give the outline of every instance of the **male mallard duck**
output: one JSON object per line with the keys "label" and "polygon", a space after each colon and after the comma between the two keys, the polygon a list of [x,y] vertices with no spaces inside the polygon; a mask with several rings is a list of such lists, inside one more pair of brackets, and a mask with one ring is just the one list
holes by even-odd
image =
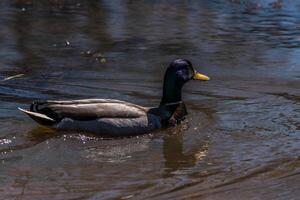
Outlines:
{"label": "male mallard duck", "polygon": [[177,59],[170,64],[164,76],[163,94],[159,107],[148,108],[122,101],[111,99],[90,99],[63,101],[36,101],[31,104],[29,111],[20,108],[18,109],[30,116],[34,120],[40,124],[57,129],[63,130],[84,131],[113,136],[123,136],[143,134],[165,127],[174,125],[182,121],[187,113],[185,105],[182,101],[181,91],[184,84],[190,80],[209,80],[209,77],[199,73],[194,69],[192,63],[185,59]]}

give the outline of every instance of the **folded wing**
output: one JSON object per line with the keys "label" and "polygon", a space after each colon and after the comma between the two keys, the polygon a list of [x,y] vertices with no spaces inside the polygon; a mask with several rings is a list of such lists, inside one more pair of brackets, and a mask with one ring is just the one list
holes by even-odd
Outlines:
{"label": "folded wing", "polygon": [[[82,99],[84,100],[61,101],[41,101],[33,102],[29,112],[24,112],[35,120],[39,115],[31,116],[30,113],[38,113],[44,116],[45,120],[47,117],[55,121],[56,123],[60,121],[65,118],[70,118],[76,120],[84,121],[91,120],[99,118],[137,118],[146,115],[147,109],[143,107],[137,105],[122,101],[109,99]],[[41,123],[40,121],[37,122]]]}

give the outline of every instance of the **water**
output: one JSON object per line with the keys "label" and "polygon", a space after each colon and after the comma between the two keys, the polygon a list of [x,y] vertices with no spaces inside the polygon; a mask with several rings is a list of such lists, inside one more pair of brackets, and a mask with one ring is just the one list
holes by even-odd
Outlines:
{"label": "water", "polygon": [[[300,1],[284,0],[282,4],[269,1],[216,0],[212,1],[93,1],[70,0],[60,1],[2,0],[0,6],[0,79],[20,74],[24,75],[0,83],[0,197],[4,199],[201,199],[298,199],[300,194],[299,178],[300,170],[300,64],[299,60],[300,46]],[[189,82],[184,89],[184,97],[189,113],[188,119],[179,126],[144,136],[130,138],[106,139],[83,133],[65,133],[52,131],[39,126],[23,114],[17,111],[17,107],[27,108],[32,100],[43,99],[115,98],[147,106],[158,105],[161,96],[162,78],[167,65],[175,58],[186,58],[191,60],[199,71],[209,75],[213,80],[206,82]]]}

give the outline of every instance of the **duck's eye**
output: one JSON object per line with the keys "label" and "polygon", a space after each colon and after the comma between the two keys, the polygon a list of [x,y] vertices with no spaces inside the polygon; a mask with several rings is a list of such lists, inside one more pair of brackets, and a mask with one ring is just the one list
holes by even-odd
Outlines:
{"label": "duck's eye", "polygon": [[179,70],[176,72],[176,76],[177,74],[178,79],[183,80],[185,81],[189,79],[189,75],[187,70],[181,69],[183,70]]}

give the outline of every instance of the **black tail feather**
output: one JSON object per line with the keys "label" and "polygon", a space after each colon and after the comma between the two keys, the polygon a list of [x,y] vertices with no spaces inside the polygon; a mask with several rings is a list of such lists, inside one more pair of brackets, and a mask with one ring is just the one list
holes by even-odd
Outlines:
{"label": "black tail feather", "polygon": [[43,105],[47,103],[47,101],[33,101],[31,105],[30,106],[30,111],[33,112],[39,112],[40,110],[39,106]]}

